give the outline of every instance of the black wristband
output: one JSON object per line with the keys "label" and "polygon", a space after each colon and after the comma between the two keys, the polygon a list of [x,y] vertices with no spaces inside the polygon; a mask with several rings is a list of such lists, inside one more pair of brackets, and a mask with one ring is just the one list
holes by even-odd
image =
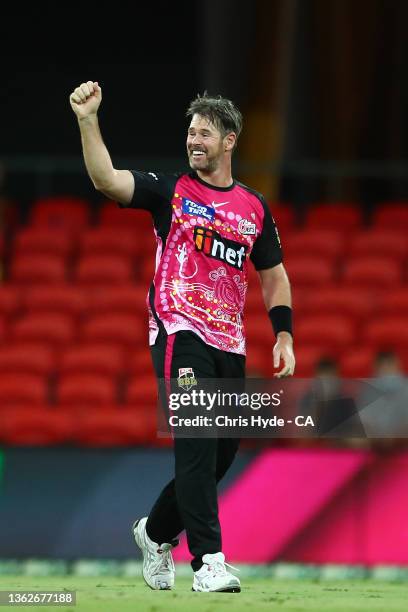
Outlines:
{"label": "black wristband", "polygon": [[274,330],[275,336],[277,336],[279,332],[284,331],[289,333],[293,336],[292,314],[292,310],[289,306],[283,305],[279,305],[271,308],[268,313],[270,319]]}

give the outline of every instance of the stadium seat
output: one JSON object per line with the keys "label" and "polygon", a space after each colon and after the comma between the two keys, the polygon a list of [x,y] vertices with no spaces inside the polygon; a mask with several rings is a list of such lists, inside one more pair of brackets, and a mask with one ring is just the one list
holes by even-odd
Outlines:
{"label": "stadium seat", "polygon": [[34,407],[28,403],[26,405],[17,409],[12,407],[4,411],[0,415],[0,439],[2,443],[12,446],[39,446],[58,445],[71,442],[74,430],[75,422],[74,415],[65,410],[54,411],[42,406]]}
{"label": "stadium seat", "polygon": [[63,229],[53,229],[46,227],[29,226],[22,229],[16,233],[13,245],[14,254],[53,255],[59,256],[66,259],[71,253],[74,247],[74,243],[69,232]]}
{"label": "stadium seat", "polygon": [[379,204],[374,212],[372,221],[374,225],[383,228],[392,228],[398,231],[408,230],[408,202],[384,202]]}
{"label": "stadium seat", "polygon": [[10,275],[11,281],[20,284],[48,284],[63,283],[66,278],[66,271],[64,258],[56,255],[33,255],[17,254],[12,260],[11,264]]}
{"label": "stadium seat", "polygon": [[295,224],[296,219],[295,214],[293,208],[288,205],[281,204],[272,202],[273,203],[268,203],[269,207],[278,229],[278,231],[286,233],[286,231],[290,230]]}
{"label": "stadium seat", "polygon": [[81,333],[81,342],[108,342],[120,343],[123,345],[133,345],[148,341],[148,327],[143,325],[143,321],[139,316],[127,314],[115,313],[111,314],[107,314],[95,315],[84,323]]}
{"label": "stadium seat", "polygon": [[[359,320],[372,314],[376,309],[377,305],[374,298],[376,294],[374,292],[356,287],[350,287],[338,285],[321,287],[318,291],[311,290],[303,295],[302,313],[310,315],[330,314],[331,315],[338,314],[345,315],[356,320]],[[295,308],[295,316],[297,311]]]}
{"label": "stadium seat", "polygon": [[76,327],[71,316],[59,313],[30,313],[16,320],[9,328],[10,336],[11,341],[39,342],[48,343],[54,346],[58,346],[74,342],[76,331]]}
{"label": "stadium seat", "polygon": [[40,226],[45,226],[54,229],[61,229],[69,231],[75,234],[82,230],[88,225],[90,205],[86,200],[70,196],[52,196],[54,197],[43,198],[34,202],[31,214],[31,220],[33,225]]}
{"label": "stadium seat", "polygon": [[129,373],[140,376],[146,374],[150,375],[154,372],[153,367],[152,359],[149,348],[146,343],[146,346],[135,351],[131,352],[126,362],[126,369]]}
{"label": "stadium seat", "polygon": [[284,256],[291,258],[298,256],[315,257],[321,257],[331,259],[337,258],[342,252],[344,245],[344,232],[317,228],[310,228],[291,233],[284,247]]}
{"label": "stadium seat", "polygon": [[122,371],[124,367],[124,357],[123,350],[120,346],[113,344],[105,344],[97,343],[80,346],[75,346],[67,348],[61,353],[58,368],[61,373],[65,374],[70,373],[74,373],[78,374],[83,373],[96,374],[111,377],[118,376]]}
{"label": "stadium seat", "polygon": [[89,313],[125,313],[132,314],[139,313],[147,317],[147,306],[146,301],[148,292],[146,287],[141,287],[134,284],[127,284],[129,285],[98,287],[90,290],[89,295]]}
{"label": "stadium seat", "polygon": [[407,254],[408,250],[408,240],[406,232],[388,229],[378,228],[374,228],[367,231],[359,233],[351,238],[348,250],[348,256],[351,258],[364,256],[368,256],[394,258],[401,261]]}
{"label": "stadium seat", "polygon": [[78,262],[75,276],[76,282],[86,285],[99,285],[128,283],[133,280],[133,267],[131,261],[127,256],[119,255],[84,255]]}
{"label": "stadium seat", "polygon": [[332,264],[326,259],[319,257],[311,257],[300,256],[291,258],[284,261],[291,283],[295,286],[302,288],[313,286],[319,286],[328,284],[335,280],[335,270]]}
{"label": "stadium seat", "polygon": [[402,279],[402,267],[393,259],[382,257],[362,257],[349,260],[345,264],[342,279],[344,283],[350,286],[355,286],[376,289],[401,285]]}
{"label": "stadium seat", "polygon": [[21,307],[22,303],[21,296],[21,288],[9,284],[7,285],[0,285],[0,318],[6,317],[9,318],[18,314],[19,314]]}
{"label": "stadium seat", "polygon": [[384,316],[379,319],[375,319],[368,322],[363,330],[363,339],[367,345],[373,346],[380,350],[408,351],[408,329],[406,313],[405,316]]}
{"label": "stadium seat", "polygon": [[51,347],[46,344],[34,343],[14,343],[11,345],[4,345],[0,347],[0,372],[4,374],[9,372],[14,373],[44,375],[49,375],[55,368],[54,352]]}
{"label": "stadium seat", "polygon": [[295,352],[296,363],[295,372],[295,377],[300,378],[309,378],[314,376],[316,371],[316,367],[320,359],[325,358],[331,358],[335,356],[336,351],[334,351],[329,347],[322,347],[305,344],[296,345]]}
{"label": "stadium seat", "polygon": [[122,226],[115,227],[99,226],[99,227],[88,229],[82,235],[80,241],[80,251],[83,255],[88,254],[123,255],[133,258],[140,250],[140,241],[138,238],[139,231],[128,227]]}
{"label": "stadium seat", "polygon": [[82,406],[101,406],[117,402],[117,389],[113,377],[109,377],[104,374],[76,373],[61,374],[58,380],[56,396],[58,405],[63,406],[71,405]]}
{"label": "stadium seat", "polygon": [[129,380],[126,393],[125,403],[138,406],[141,408],[147,408],[153,410],[157,407],[157,399],[158,397],[157,382],[152,369],[150,372],[139,372]]}
{"label": "stadium seat", "polygon": [[120,208],[117,203],[108,201],[101,204],[99,219],[100,226],[132,228],[139,235],[147,231],[151,236],[153,233],[153,223],[151,215],[149,212],[142,210],[137,210],[129,208]]}
{"label": "stadium seat", "polygon": [[380,306],[382,313],[386,315],[407,316],[408,310],[408,287],[405,286],[400,288],[392,290],[392,289],[388,292],[381,296]]}
{"label": "stadium seat", "polygon": [[349,203],[319,203],[313,205],[308,211],[306,217],[306,226],[309,228],[324,228],[338,231],[349,232],[356,229],[362,225],[362,212],[360,208],[357,204]]}
{"label": "stadium seat", "polygon": [[263,347],[257,346],[253,343],[250,343],[248,349],[246,357],[246,370],[247,376],[260,377],[266,377],[273,374],[273,358],[272,354],[273,344],[269,348],[264,346]]}
{"label": "stadium seat", "polygon": [[89,408],[78,415],[74,435],[75,442],[81,446],[94,447],[131,446],[142,444],[150,444],[155,442],[157,429],[155,412],[144,412],[130,408],[121,407],[119,410],[115,408],[102,410],[97,410]]}
{"label": "stadium seat", "polygon": [[323,350],[340,351],[354,342],[355,338],[355,331],[353,322],[348,317],[340,315],[315,315],[305,316],[296,322],[296,343],[300,346],[322,347]]}
{"label": "stadium seat", "polygon": [[264,316],[254,317],[248,317],[245,321],[245,327],[248,351],[254,348],[264,347],[272,349],[275,342],[275,338],[273,332],[272,327],[265,309]]}
{"label": "stadium seat", "polygon": [[30,287],[23,294],[23,301],[26,312],[50,312],[67,314],[77,317],[83,314],[87,309],[87,293],[84,288],[65,284],[61,285]]}
{"label": "stadium seat", "polygon": [[0,373],[0,409],[3,409],[4,407],[26,403],[34,406],[46,403],[48,399],[48,386],[46,377],[37,374],[9,373]]}
{"label": "stadium seat", "polygon": [[343,377],[352,378],[367,378],[373,376],[373,367],[375,356],[375,352],[373,347],[362,346],[361,345],[348,347],[347,349],[340,359],[340,372]]}

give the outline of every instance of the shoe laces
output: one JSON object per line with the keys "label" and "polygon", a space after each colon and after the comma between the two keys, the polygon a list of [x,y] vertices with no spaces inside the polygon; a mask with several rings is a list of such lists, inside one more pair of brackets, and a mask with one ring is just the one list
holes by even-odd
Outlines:
{"label": "shoe laces", "polygon": [[175,571],[175,567],[171,553],[171,549],[174,547],[170,544],[166,543],[154,550],[153,557],[154,557],[151,564],[151,571],[153,575],[160,574],[164,572],[171,572]]}
{"label": "shoe laces", "polygon": [[227,567],[239,572],[240,570],[232,565],[224,561],[225,562],[218,560],[211,562],[211,564],[208,564],[208,571],[212,571],[213,575],[216,576],[224,576],[228,573],[226,567]]}

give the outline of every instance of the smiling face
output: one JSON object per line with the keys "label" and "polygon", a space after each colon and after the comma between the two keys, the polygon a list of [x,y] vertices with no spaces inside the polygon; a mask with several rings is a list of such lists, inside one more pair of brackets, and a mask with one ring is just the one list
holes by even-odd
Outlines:
{"label": "smiling face", "polygon": [[230,157],[231,152],[235,143],[235,134],[232,133],[223,137],[219,129],[210,122],[208,118],[194,113],[188,131],[186,144],[190,167],[194,170],[206,173],[211,173],[218,169],[223,162],[226,156]]}

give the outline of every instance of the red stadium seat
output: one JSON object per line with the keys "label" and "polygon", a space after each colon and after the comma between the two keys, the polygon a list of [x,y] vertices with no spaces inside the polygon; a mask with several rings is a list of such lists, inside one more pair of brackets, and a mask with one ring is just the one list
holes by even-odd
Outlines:
{"label": "red stadium seat", "polygon": [[408,230],[408,202],[384,202],[378,206],[373,215],[373,224],[382,228],[392,228],[398,231],[404,230]]}
{"label": "red stadium seat", "polygon": [[82,284],[91,285],[115,284],[128,283],[133,280],[133,267],[131,261],[127,256],[119,255],[85,255],[79,260],[76,272],[76,281]]}
{"label": "red stadium seat", "polygon": [[140,252],[140,243],[139,236],[140,232],[132,228],[119,226],[115,227],[99,226],[99,227],[89,229],[82,234],[80,242],[80,250],[82,254],[103,254],[124,255],[130,257],[134,256]]}
{"label": "red stadium seat", "polygon": [[343,272],[343,282],[350,286],[355,286],[375,289],[395,286],[400,284],[402,280],[402,268],[395,260],[382,257],[360,257],[346,262]]}
{"label": "red stadium seat", "polygon": [[102,406],[115,403],[117,399],[117,389],[114,379],[106,376],[106,374],[77,374],[73,373],[71,374],[62,374],[58,380],[57,391],[57,403],[62,406],[75,405],[79,407],[96,406]]}
{"label": "red stadium seat", "polygon": [[272,354],[273,344],[269,348],[264,346],[263,347],[257,346],[251,343],[248,348],[246,359],[246,370],[247,376],[262,377],[266,377],[273,374],[273,358]]}
{"label": "red stadium seat", "polygon": [[348,286],[334,286],[322,287],[317,291],[312,290],[303,296],[303,301],[302,312],[312,315],[322,314],[331,315],[339,314],[347,316],[357,320],[368,316],[372,314],[376,308],[373,292],[365,289],[360,289],[357,287],[349,287]]}
{"label": "red stadium seat", "polygon": [[63,284],[61,285],[33,287],[27,289],[23,295],[24,305],[26,312],[48,312],[61,313],[78,316],[84,313],[87,308],[87,294],[83,288],[70,285]]}
{"label": "red stadium seat", "polygon": [[149,349],[146,343],[146,347],[142,347],[138,350],[130,354],[126,364],[126,370],[133,374],[140,376],[144,376],[145,374],[149,376],[153,373],[153,366],[151,354]]}
{"label": "red stadium seat", "polygon": [[157,385],[158,384],[152,370],[150,373],[145,372],[143,373],[140,372],[132,378],[130,380],[128,384],[125,403],[139,406],[142,408],[148,407],[153,410],[156,408],[158,395]]}
{"label": "red stadium seat", "polygon": [[31,313],[22,317],[9,327],[11,341],[39,342],[48,343],[55,346],[71,343],[74,341],[76,330],[72,316],[57,313]]}
{"label": "red stadium seat", "polygon": [[55,196],[44,198],[36,201],[33,205],[31,217],[32,223],[34,225],[46,226],[53,229],[63,229],[77,233],[88,225],[90,205],[86,200],[79,198],[68,196]]}
{"label": "red stadium seat", "polygon": [[54,356],[54,352],[48,344],[30,343],[13,343],[13,344],[0,347],[0,371],[2,374],[9,373],[17,373],[41,375],[49,375],[53,370],[55,365]]}
{"label": "red stadium seat", "polygon": [[290,258],[297,256],[316,257],[321,257],[333,259],[340,255],[344,246],[344,233],[333,230],[311,228],[291,233],[284,247],[284,255]]}
{"label": "red stadium seat", "polygon": [[269,207],[271,212],[279,231],[285,232],[292,228],[295,224],[295,214],[293,208],[287,205],[276,203],[269,203]]}
{"label": "red stadium seat", "polygon": [[102,410],[96,410],[91,408],[79,414],[76,420],[76,426],[74,435],[76,443],[82,446],[95,447],[130,446],[141,444],[150,444],[155,442],[157,429],[155,412],[150,413],[122,407],[120,409]]}
{"label": "red stadium seat", "polygon": [[408,240],[406,232],[399,232],[395,230],[379,228],[374,228],[368,231],[362,232],[352,237],[350,242],[350,246],[348,250],[348,256],[352,258],[363,256],[371,256],[378,257],[383,256],[388,258],[390,257],[402,260],[407,255],[408,249]]}
{"label": "red stadium seat", "polygon": [[392,290],[383,295],[380,304],[381,309],[382,313],[387,315],[406,316],[408,312],[408,287],[407,286]]}
{"label": "red stadium seat", "polygon": [[59,364],[59,371],[64,374],[71,373],[88,373],[111,377],[118,376],[124,368],[124,357],[123,350],[120,346],[113,344],[102,344],[98,343],[79,346],[75,346],[67,348],[61,353]]}
{"label": "red stadium seat", "polygon": [[318,286],[327,284],[333,282],[335,278],[335,270],[330,262],[320,257],[306,257],[303,256],[295,258],[294,257],[284,261],[290,280],[293,285],[301,288],[303,287]]}
{"label": "red stadium seat", "polygon": [[32,405],[38,405],[46,403],[48,398],[48,386],[46,377],[40,375],[30,374],[8,373],[6,374],[0,373],[0,408],[24,403]]}
{"label": "red stadium seat", "polygon": [[134,229],[139,235],[146,231],[153,234],[153,223],[151,215],[149,212],[142,210],[137,210],[129,208],[120,208],[117,203],[108,201],[102,204],[100,211],[100,226],[117,227],[119,226]]}
{"label": "red stadium seat", "polygon": [[270,321],[269,320],[265,309],[264,316],[255,317],[247,317],[245,321],[245,328],[248,346],[248,351],[254,348],[264,347],[272,349],[275,343],[275,339]]}
{"label": "red stadium seat", "polygon": [[21,300],[21,289],[12,285],[0,285],[0,317],[4,316],[9,317],[18,314],[21,308],[22,301]]}
{"label": "red stadium seat", "polygon": [[29,255],[21,254],[14,257],[11,264],[10,278],[13,282],[21,284],[48,284],[63,283],[66,278],[66,271],[64,258],[56,255]]}
{"label": "red stadium seat", "polygon": [[5,319],[2,317],[0,317],[0,342],[3,342],[6,336],[6,326]]}
{"label": "red stadium seat", "polygon": [[132,345],[147,341],[148,332],[147,327],[143,325],[142,319],[138,316],[127,314],[115,313],[111,314],[110,313],[92,316],[85,323],[82,330],[82,341],[91,342],[108,342],[120,343],[123,345]]}
{"label": "red stadium seat", "polygon": [[408,351],[408,332],[407,315],[399,317],[391,316],[384,316],[379,319],[368,322],[363,331],[363,338],[366,344],[375,347],[379,350],[383,350]]}
{"label": "red stadium seat", "polygon": [[306,218],[306,224],[308,228],[323,228],[346,232],[353,230],[361,226],[362,222],[362,213],[360,208],[357,204],[349,203],[320,203],[312,206],[307,213]]}
{"label": "red stadium seat", "polygon": [[74,415],[66,411],[54,411],[42,406],[36,407],[26,404],[26,407],[22,407],[17,410],[12,408],[5,411],[0,415],[0,440],[5,444],[13,446],[39,446],[58,445],[71,442],[74,431],[75,423]]}
{"label": "red stadium seat", "polygon": [[296,342],[295,351],[296,364],[295,371],[295,376],[298,378],[309,378],[314,376],[316,372],[316,367],[320,359],[325,358],[330,358],[335,357],[336,352],[329,348],[319,347],[300,344],[299,346]]}
{"label": "red stadium seat", "polygon": [[321,315],[308,316],[302,317],[296,324],[296,341],[297,345],[316,347],[321,347],[325,350],[334,350],[339,351],[352,344],[355,339],[355,331],[354,326],[348,317],[339,315]]}
{"label": "red stadium seat", "polygon": [[367,378],[373,376],[373,369],[375,354],[373,347],[361,346],[353,346],[348,348],[346,352],[342,356],[340,362],[340,371],[342,376],[350,378]]}
{"label": "red stadium seat", "polygon": [[130,314],[139,313],[147,316],[147,288],[130,284],[128,285],[114,286],[98,287],[90,291],[89,311],[93,313],[126,313]]}
{"label": "red stadium seat", "polygon": [[15,254],[55,255],[66,259],[71,253],[74,246],[70,233],[63,229],[54,229],[46,227],[29,226],[22,229],[16,235],[13,246]]}

